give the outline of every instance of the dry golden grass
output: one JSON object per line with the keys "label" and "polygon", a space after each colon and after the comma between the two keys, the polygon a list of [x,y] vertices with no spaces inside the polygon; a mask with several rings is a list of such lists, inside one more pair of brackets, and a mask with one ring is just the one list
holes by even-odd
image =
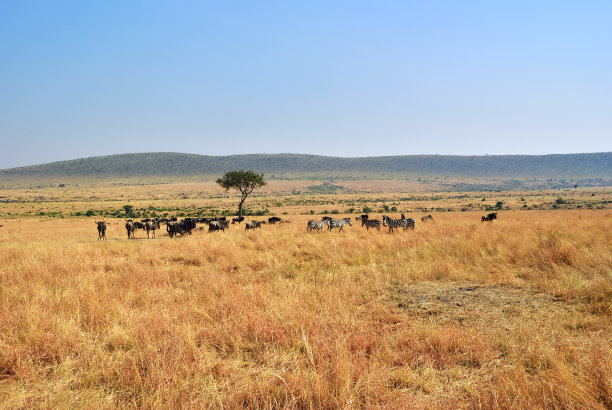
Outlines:
{"label": "dry golden grass", "polygon": [[504,211],[496,222],[480,224],[480,212],[434,213],[434,223],[418,223],[414,231],[390,233],[351,226],[344,232],[305,233],[308,216],[290,215],[289,222],[249,232],[234,224],[225,234],[199,231],[183,238],[169,239],[165,233],[149,241],[141,231],[129,242],[121,220],[110,220],[106,242],[98,242],[94,219],[3,219],[0,231],[0,406],[6,408],[58,407],[65,408],[165,407],[347,408],[364,407],[411,408],[501,407],[506,408],[611,408],[612,398],[612,212],[608,210],[553,211]]}
{"label": "dry golden grass", "polygon": [[[503,210],[531,210],[552,209],[559,197],[568,202],[558,206],[562,209],[596,209],[609,207],[612,202],[612,189],[606,187],[537,191],[461,192],[420,192],[412,189],[413,181],[340,181],[343,189],[335,193],[312,193],[310,188],[322,185],[320,181],[271,181],[248,198],[246,206],[256,211],[265,209],[271,214],[299,215],[311,212],[318,214],[326,212],[352,213],[359,214],[365,206],[379,211],[385,206],[396,208],[396,212],[484,211],[486,206],[494,206],[498,201],[503,203]],[[127,204],[139,209],[160,208],[170,208],[169,217],[181,211],[187,215],[203,207],[214,208],[218,214],[223,211],[236,212],[238,199],[235,192],[225,192],[215,183],[210,181],[169,184],[116,186],[108,185],[53,187],[25,189],[21,188],[5,189],[0,192],[0,217],[46,216],[50,213],[54,215],[71,216],[91,210],[99,214],[119,210]]]}

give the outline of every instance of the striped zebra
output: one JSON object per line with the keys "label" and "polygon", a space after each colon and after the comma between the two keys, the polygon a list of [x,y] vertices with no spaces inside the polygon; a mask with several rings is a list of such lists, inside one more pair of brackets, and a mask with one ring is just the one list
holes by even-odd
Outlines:
{"label": "striped zebra", "polygon": [[407,221],[407,225],[410,229],[414,230],[415,226],[415,220],[411,218],[407,218],[406,221]]}
{"label": "striped zebra", "polygon": [[405,231],[409,228],[414,229],[415,223],[414,219],[410,218],[404,218],[396,220],[392,219],[384,214],[383,219],[383,225],[389,226],[389,233],[393,232],[394,228],[402,227]]}
{"label": "striped zebra", "polygon": [[350,218],[345,218],[340,220],[332,219],[330,220],[329,225],[329,231],[333,230],[333,228],[338,227],[340,231],[343,231],[344,226],[348,223],[350,227],[352,224]]}
{"label": "striped zebra", "polygon": [[381,222],[380,220],[374,219],[371,220],[367,218],[364,219],[363,216],[361,220],[362,222],[362,227],[365,226],[366,226],[367,230],[369,230],[369,228],[375,228],[378,230],[380,230]]}
{"label": "striped zebra", "polygon": [[329,226],[331,222],[327,219],[320,221],[312,220],[308,221],[307,228],[307,232],[311,232],[313,229],[317,229],[317,231],[321,231],[325,225]]}

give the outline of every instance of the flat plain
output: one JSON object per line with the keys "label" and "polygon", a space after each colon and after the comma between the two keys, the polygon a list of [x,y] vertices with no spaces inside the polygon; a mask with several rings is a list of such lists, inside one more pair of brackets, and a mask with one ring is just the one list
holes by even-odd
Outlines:
{"label": "flat plain", "polygon": [[[128,204],[141,216],[220,215],[234,210],[237,198],[207,182],[134,186],[76,186],[3,190],[0,214],[0,408],[178,407],[331,408],[379,407],[388,408],[611,408],[612,402],[612,217],[610,188],[448,193],[423,190],[414,192],[400,182],[339,184],[303,181],[277,181],[247,200],[248,220],[280,216],[284,222],[245,232],[244,224],[230,225],[229,231],[209,233],[204,225],[187,236],[170,239],[163,228],[153,240],[140,230],[135,240],[127,240],[123,217],[116,218]],[[372,217],[405,213],[417,221],[414,231],[365,230],[354,218],[366,208]],[[341,232],[306,233],[306,221],[324,216],[351,217],[354,225]],[[104,218],[108,224],[107,240],[98,242],[95,221]],[[499,213],[494,223],[481,223],[480,217],[490,211]],[[434,221],[420,222],[425,214],[433,214]]]}

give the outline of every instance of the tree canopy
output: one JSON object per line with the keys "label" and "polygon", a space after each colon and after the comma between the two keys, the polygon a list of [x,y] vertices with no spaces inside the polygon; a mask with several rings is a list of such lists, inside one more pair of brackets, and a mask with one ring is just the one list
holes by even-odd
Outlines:
{"label": "tree canopy", "polygon": [[216,181],[220,186],[226,190],[233,189],[237,189],[241,194],[241,198],[239,205],[238,216],[242,216],[242,210],[243,204],[247,196],[256,188],[266,185],[266,182],[264,178],[264,174],[259,174],[251,170],[247,171],[243,170],[233,171],[226,172],[223,176]]}

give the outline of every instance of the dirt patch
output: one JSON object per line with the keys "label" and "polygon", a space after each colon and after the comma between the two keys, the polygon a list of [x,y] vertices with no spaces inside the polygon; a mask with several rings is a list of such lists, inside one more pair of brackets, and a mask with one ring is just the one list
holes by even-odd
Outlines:
{"label": "dirt patch", "polygon": [[408,314],[417,318],[443,323],[450,322],[466,325],[493,328],[513,328],[521,324],[538,323],[544,326],[562,320],[570,324],[576,316],[584,317],[586,308],[575,302],[568,302],[553,295],[505,285],[478,285],[471,283],[456,283],[425,282],[421,283],[396,286],[392,288],[390,299],[398,313]]}

